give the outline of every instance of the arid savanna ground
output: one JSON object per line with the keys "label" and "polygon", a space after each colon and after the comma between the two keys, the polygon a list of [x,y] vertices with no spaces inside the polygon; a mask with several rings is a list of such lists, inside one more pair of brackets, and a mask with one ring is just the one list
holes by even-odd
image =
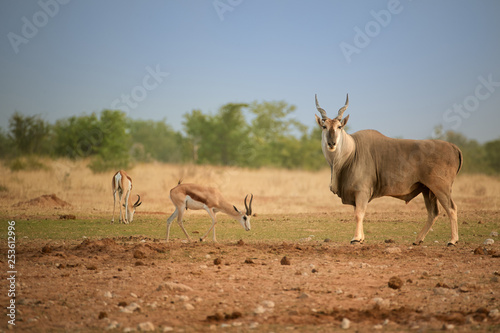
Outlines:
{"label": "arid savanna ground", "polygon": [[[143,164],[128,170],[134,185],[133,192],[141,195],[143,204],[138,208],[132,225],[110,224],[113,201],[110,189],[112,174],[92,174],[83,162],[45,161],[46,170],[13,172],[0,165],[3,176],[0,182],[2,287],[0,297],[3,313],[0,329],[20,331],[96,331],[127,332],[148,330],[182,332],[216,331],[223,332],[279,332],[284,331],[315,332],[349,331],[368,332],[423,332],[447,330],[459,332],[492,332],[500,330],[500,204],[500,179],[478,175],[458,175],[453,196],[459,208],[459,245],[446,248],[450,234],[449,221],[442,213],[423,245],[413,247],[412,242],[427,218],[423,199],[418,197],[408,204],[392,198],[377,199],[370,203],[365,221],[366,243],[354,246],[349,243],[354,231],[353,210],[328,191],[329,170],[314,172],[265,169],[256,170],[185,165]],[[218,214],[217,242],[186,242],[180,228],[174,223],[170,243],[165,243],[165,221],[174,209],[169,199],[169,190],[182,178],[185,183],[194,182],[218,187],[229,201],[242,209],[245,194],[254,193],[252,228],[248,233],[235,221]],[[15,326],[8,325],[9,286],[8,281],[8,221],[15,221],[15,301],[16,307]],[[188,211],[185,216],[185,228],[195,240],[209,228],[210,221],[205,211]],[[486,239],[492,239],[494,244],[484,245]]]}

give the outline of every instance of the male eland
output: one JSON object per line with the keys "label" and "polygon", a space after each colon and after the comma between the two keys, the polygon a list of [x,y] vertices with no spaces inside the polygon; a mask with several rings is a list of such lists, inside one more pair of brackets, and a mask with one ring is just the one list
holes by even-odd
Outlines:
{"label": "male eland", "polygon": [[438,140],[421,140],[395,139],[387,137],[375,130],[361,130],[351,135],[346,133],[345,129],[349,116],[343,118],[343,113],[347,109],[349,100],[347,96],[345,105],[338,111],[338,115],[332,119],[328,118],[325,110],[320,107],[316,95],[316,107],[322,118],[316,115],[316,121],[322,129],[322,149],[325,157],[331,168],[330,190],[342,199],[342,203],[354,206],[356,222],[355,233],[351,243],[362,243],[365,238],[363,230],[363,220],[368,203],[374,198],[389,196],[403,200],[407,203],[422,192],[428,214],[427,222],[416,238],[415,245],[421,244],[439,215],[438,201],[447,213],[451,226],[451,239],[447,245],[454,245],[458,242],[457,207],[451,196],[453,183],[463,163],[462,151],[454,144]]}

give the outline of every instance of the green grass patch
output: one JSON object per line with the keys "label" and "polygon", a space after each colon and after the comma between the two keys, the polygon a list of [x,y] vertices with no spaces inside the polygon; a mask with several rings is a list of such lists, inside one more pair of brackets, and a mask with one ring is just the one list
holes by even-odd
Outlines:
{"label": "green grass patch", "polygon": [[[248,232],[236,221],[224,215],[218,216],[218,223],[216,227],[217,238],[219,242],[228,242],[242,239],[247,242],[258,241],[286,241],[295,242],[309,240],[321,242],[328,238],[333,242],[348,244],[354,234],[355,222],[344,217],[340,218],[334,218],[325,215],[315,216],[310,216],[302,214],[285,216],[279,215],[264,215],[252,219],[252,229]],[[166,239],[166,216],[142,216],[138,215],[133,223],[127,225],[117,223],[111,224],[107,215],[103,215],[90,219],[63,220],[55,219],[41,219],[33,218],[16,220],[16,239],[77,240],[85,237],[93,239],[116,237],[141,236],[159,239]],[[365,236],[365,243],[382,243],[386,240],[391,239],[397,244],[410,245],[415,239],[416,235],[424,225],[425,220],[409,221],[371,221],[367,219],[364,224]],[[495,213],[484,212],[481,220],[471,219],[459,222],[460,242],[479,246],[489,237],[492,231],[500,231],[500,222],[496,217]],[[424,244],[430,246],[444,246],[451,237],[450,227],[447,218],[440,217],[427,236]],[[205,215],[185,216],[184,226],[193,240],[197,240],[207,231],[211,224],[211,220]],[[171,239],[185,239],[184,233],[174,220],[171,229]],[[7,236],[7,218],[2,218],[2,227],[0,234],[4,240]],[[212,233],[207,238],[208,242],[212,240]]]}

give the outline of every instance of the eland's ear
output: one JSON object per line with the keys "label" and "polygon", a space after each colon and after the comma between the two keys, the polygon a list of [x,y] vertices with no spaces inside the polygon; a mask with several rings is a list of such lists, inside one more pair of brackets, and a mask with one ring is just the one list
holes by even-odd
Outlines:
{"label": "eland's ear", "polygon": [[315,114],[316,121],[318,125],[319,125],[322,129],[324,125],[324,121],[319,117]]}
{"label": "eland's ear", "polygon": [[341,124],[343,128],[347,123],[350,115],[348,115],[342,120]]}

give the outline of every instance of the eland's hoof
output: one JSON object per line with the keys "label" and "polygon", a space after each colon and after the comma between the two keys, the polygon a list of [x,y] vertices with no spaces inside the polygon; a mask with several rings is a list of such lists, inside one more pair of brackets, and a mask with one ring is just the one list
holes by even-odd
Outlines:
{"label": "eland's hoof", "polygon": [[447,246],[449,247],[454,246],[456,246],[457,242],[453,243],[452,242],[448,242]]}

